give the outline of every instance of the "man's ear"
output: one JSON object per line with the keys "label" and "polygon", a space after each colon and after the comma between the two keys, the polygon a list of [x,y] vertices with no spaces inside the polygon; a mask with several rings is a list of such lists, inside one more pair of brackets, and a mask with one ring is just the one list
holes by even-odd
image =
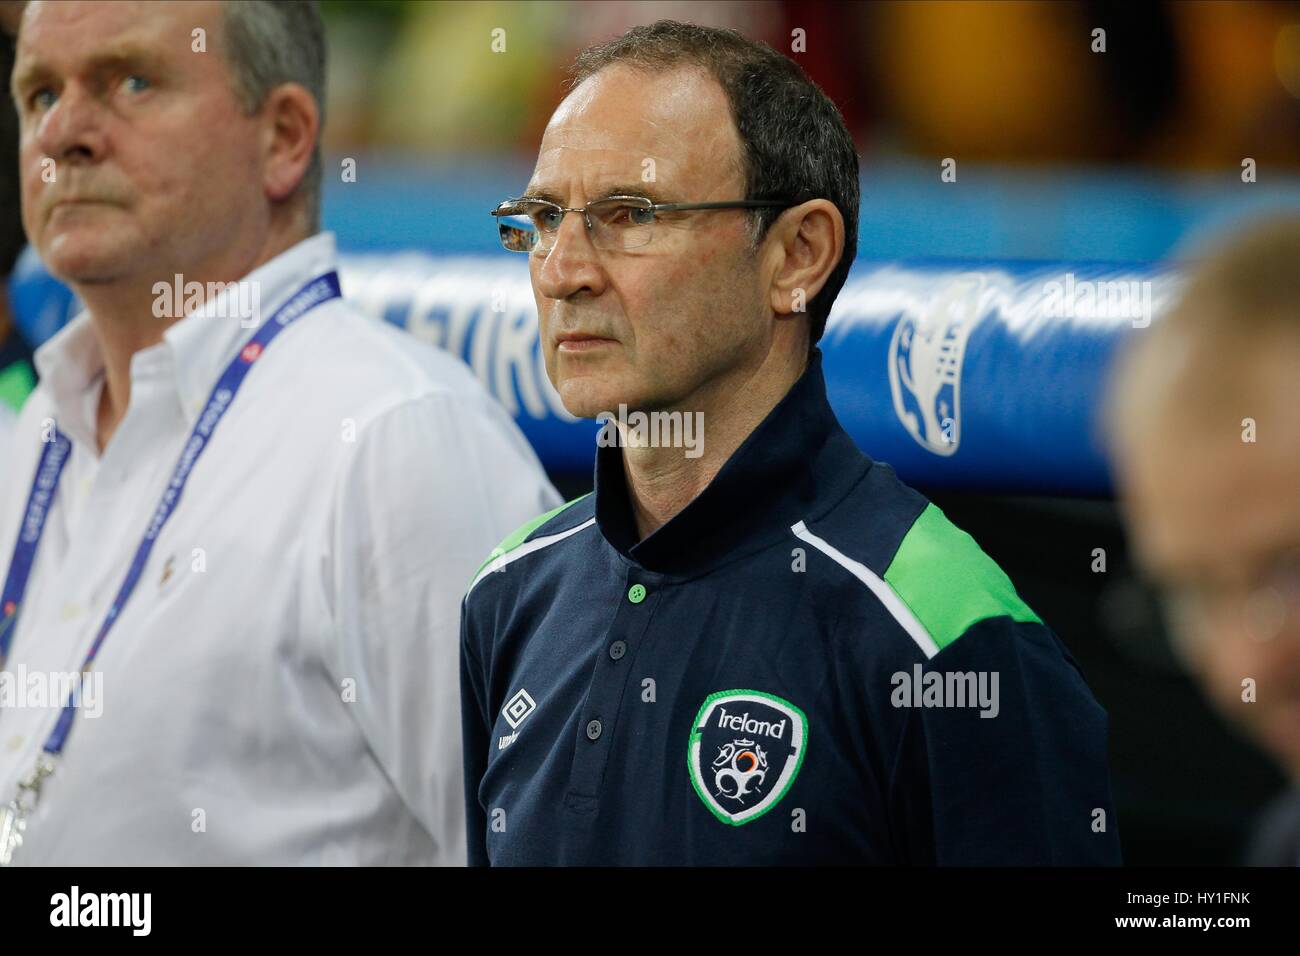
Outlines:
{"label": "man's ear", "polygon": [[779,315],[806,313],[812,300],[821,290],[843,254],[845,241],[843,216],[833,203],[825,199],[814,199],[786,210],[771,228],[767,240],[776,262],[770,286],[770,300],[773,310]]}
{"label": "man's ear", "polygon": [[320,112],[314,98],[306,88],[296,83],[284,83],[272,90],[259,111],[263,115],[264,168],[264,188],[269,199],[279,202],[292,194],[301,182],[309,167],[320,129]]}

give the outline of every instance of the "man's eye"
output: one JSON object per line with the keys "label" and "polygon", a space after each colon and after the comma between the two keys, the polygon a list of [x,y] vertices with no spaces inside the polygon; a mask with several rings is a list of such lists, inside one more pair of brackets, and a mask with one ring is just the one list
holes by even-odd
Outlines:
{"label": "man's eye", "polygon": [[32,93],[29,97],[29,104],[34,108],[40,110],[46,109],[53,104],[55,99],[54,92],[47,88],[41,88]]}
{"label": "man's eye", "polygon": [[654,221],[654,211],[638,204],[622,203],[610,207],[602,217],[608,224],[619,226],[636,226],[647,225]]}
{"label": "man's eye", "polygon": [[123,81],[124,86],[131,92],[139,93],[149,89],[150,85],[149,80],[138,74],[130,74]]}
{"label": "man's eye", "polygon": [[563,217],[563,213],[557,210],[544,210],[534,215],[540,228],[551,231],[559,228],[562,222]]}
{"label": "man's eye", "polygon": [[1283,597],[1294,602],[1300,607],[1300,555],[1289,555],[1278,561],[1274,567],[1270,569],[1266,576],[1266,586],[1270,586],[1277,590]]}

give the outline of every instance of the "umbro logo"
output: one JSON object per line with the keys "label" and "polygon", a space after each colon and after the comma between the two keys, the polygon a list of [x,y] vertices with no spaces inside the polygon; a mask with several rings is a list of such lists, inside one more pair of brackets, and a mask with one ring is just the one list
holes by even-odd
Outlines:
{"label": "umbro logo", "polygon": [[502,708],[501,713],[512,730],[511,734],[499,737],[498,742],[498,749],[503,750],[515,741],[518,735],[520,725],[533,713],[537,706],[535,702],[525,689],[521,688],[510,697]]}
{"label": "umbro logo", "polygon": [[512,730],[517,729],[522,722],[537,708],[534,701],[525,689],[521,688],[506,703],[502,709],[502,713]]}

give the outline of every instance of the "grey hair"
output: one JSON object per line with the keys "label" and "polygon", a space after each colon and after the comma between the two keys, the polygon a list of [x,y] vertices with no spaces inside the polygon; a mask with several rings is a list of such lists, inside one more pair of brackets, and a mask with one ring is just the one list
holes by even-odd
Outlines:
{"label": "grey hair", "polygon": [[[313,0],[226,0],[224,11],[225,48],[235,85],[235,91],[246,113],[251,114],[260,108],[273,88],[284,83],[296,83],[306,88],[315,99],[320,115],[320,128],[324,128],[325,110],[326,51],[325,31],[318,4]],[[304,196],[310,233],[319,231],[322,166],[319,131],[309,167],[297,190]]]}

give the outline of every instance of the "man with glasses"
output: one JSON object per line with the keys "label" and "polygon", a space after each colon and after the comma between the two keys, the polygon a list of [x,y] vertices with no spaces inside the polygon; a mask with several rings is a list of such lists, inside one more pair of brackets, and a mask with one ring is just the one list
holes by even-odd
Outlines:
{"label": "man with glasses", "polygon": [[[1300,219],[1261,225],[1239,236],[1193,270],[1179,302],[1169,314],[1142,333],[1118,370],[1107,410],[1124,501],[1138,559],[1165,596],[1177,649],[1222,714],[1245,729],[1274,758],[1296,787],[1300,787],[1300,417],[1295,406],[1300,369]],[[1300,794],[1293,790],[1267,814],[1247,861],[1258,864],[1300,865]]]}
{"label": "man with glasses", "polygon": [[[462,623],[462,696],[470,861],[477,864],[1115,863],[1119,856],[1105,757],[1105,717],[1064,649],[988,557],[926,500],[858,450],[830,411],[816,343],[856,253],[858,157],[837,109],[792,61],[733,32],[661,20],[580,55],[571,92],[550,120],[525,194],[494,210],[504,248],[528,255],[548,375],[572,414],[606,421],[596,457],[595,492],[524,526],[493,552],[469,588]],[[703,422],[703,443],[684,442],[691,422]]]}

